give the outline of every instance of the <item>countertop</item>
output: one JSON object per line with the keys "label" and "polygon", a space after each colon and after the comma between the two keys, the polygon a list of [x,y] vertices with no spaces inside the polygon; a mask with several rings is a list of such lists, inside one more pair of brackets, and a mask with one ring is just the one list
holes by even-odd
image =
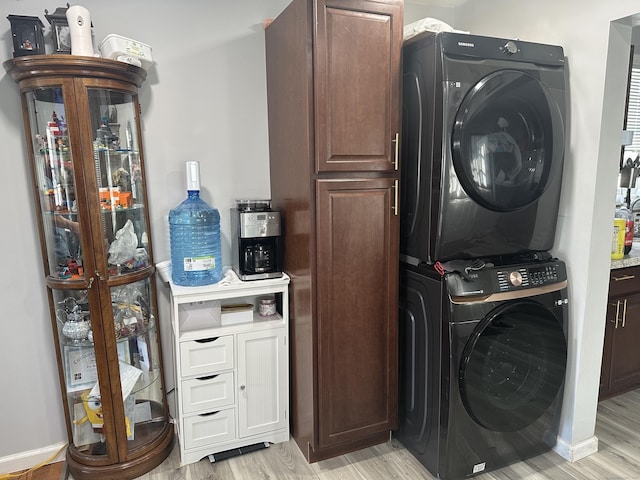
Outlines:
{"label": "countertop", "polygon": [[624,256],[623,259],[617,260],[611,260],[611,270],[623,268],[627,267],[631,267],[640,265],[640,239],[638,239],[633,242],[632,248],[629,254]]}

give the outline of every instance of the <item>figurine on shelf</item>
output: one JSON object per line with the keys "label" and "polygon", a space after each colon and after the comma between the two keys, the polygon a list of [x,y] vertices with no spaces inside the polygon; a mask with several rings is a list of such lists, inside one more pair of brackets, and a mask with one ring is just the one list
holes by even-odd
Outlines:
{"label": "figurine on shelf", "polygon": [[119,187],[120,192],[131,192],[131,177],[130,173],[126,170],[120,166],[112,175],[113,185]]}
{"label": "figurine on shelf", "polygon": [[85,313],[81,312],[79,305],[76,303],[68,313],[65,309],[59,309],[56,313],[57,318],[62,324],[62,332],[65,337],[71,340],[72,343],[79,343],[87,339],[87,336],[90,329],[90,323]]}
{"label": "figurine on shelf", "polygon": [[94,430],[101,432],[103,427],[103,422],[102,405],[99,398],[90,397],[90,390],[82,391],[81,397],[86,414],[86,416],[79,420],[73,422],[80,425],[89,420]]}
{"label": "figurine on shelf", "polygon": [[[96,432],[101,434],[103,429],[104,422],[103,417],[102,404],[100,398],[98,397],[91,396],[90,390],[86,390],[81,395],[82,402],[86,413],[86,416],[79,420],[74,420],[74,424],[81,425],[88,421],[89,421]],[[132,437],[131,428],[131,424],[129,418],[125,415],[125,422],[127,437]]]}
{"label": "figurine on shelf", "polygon": [[96,132],[96,141],[101,145],[107,148],[112,145],[118,141],[118,137],[114,134],[109,126],[108,118],[102,116],[100,126]]}

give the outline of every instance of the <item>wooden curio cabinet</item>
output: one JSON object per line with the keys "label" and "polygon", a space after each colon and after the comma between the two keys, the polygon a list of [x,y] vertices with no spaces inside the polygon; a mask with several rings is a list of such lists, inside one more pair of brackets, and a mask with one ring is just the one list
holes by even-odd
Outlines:
{"label": "wooden curio cabinet", "polygon": [[107,59],[75,56],[42,55],[20,57],[4,62],[4,68],[19,85],[22,98],[25,130],[31,167],[37,219],[41,240],[44,280],[48,294],[69,443],[66,460],[74,479],[128,479],[138,477],[163,461],[172,450],[174,435],[169,421],[163,374],[147,196],[146,192],[137,89],[147,76],[144,69]]}
{"label": "wooden curio cabinet", "polygon": [[309,462],[317,461],[387,441],[397,424],[398,209],[398,139],[400,124],[400,60],[403,25],[403,0],[295,0],[268,26],[265,32],[272,204],[283,215],[285,251],[284,268],[291,278],[291,433]]}

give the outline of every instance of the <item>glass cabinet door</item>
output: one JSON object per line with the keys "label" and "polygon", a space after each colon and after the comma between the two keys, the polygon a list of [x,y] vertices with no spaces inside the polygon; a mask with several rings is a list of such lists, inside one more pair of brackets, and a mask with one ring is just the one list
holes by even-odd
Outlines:
{"label": "glass cabinet door", "polygon": [[31,126],[33,133],[34,173],[44,231],[43,235],[46,250],[49,275],[59,278],[80,278],[83,274],[83,266],[80,236],[80,225],[73,164],[64,104],[62,96],[62,88],[45,88],[26,92],[26,98]]}
{"label": "glass cabinet door", "polygon": [[[150,306],[154,304],[150,282],[146,280],[111,288],[114,332],[120,380],[120,392],[124,408],[124,424],[129,450],[148,442],[164,425],[162,376],[156,318]],[[103,433],[105,418],[109,413],[102,407],[106,400],[102,398],[96,359],[97,352],[94,343],[87,290],[63,290],[54,289],[53,293],[62,358],[69,415],[72,425],[73,445],[81,452],[92,455],[107,455],[107,437]],[[111,401],[107,398],[107,405],[111,406]]]}
{"label": "glass cabinet door", "polygon": [[100,89],[88,89],[89,106],[92,120],[94,166],[97,182],[102,225],[107,247],[108,276],[120,275],[133,272],[149,266],[147,226],[142,186],[144,181],[137,141],[136,105],[131,94],[119,91]]}

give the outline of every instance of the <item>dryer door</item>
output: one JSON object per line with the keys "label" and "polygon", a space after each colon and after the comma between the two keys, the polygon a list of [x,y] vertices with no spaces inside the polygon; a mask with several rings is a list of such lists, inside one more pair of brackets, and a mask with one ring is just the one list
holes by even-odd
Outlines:
{"label": "dryer door", "polygon": [[484,77],[469,91],[458,109],[453,127],[451,148],[454,168],[461,185],[468,196],[487,209],[502,212],[517,210],[537,200],[545,190],[550,179],[561,174],[564,151],[564,127],[560,110],[548,89],[535,77],[519,70],[500,70]]}
{"label": "dryer door", "polygon": [[463,352],[459,372],[459,385],[462,401],[468,413],[477,423],[490,430],[504,432],[521,430],[537,420],[551,405],[563,386],[566,367],[567,350],[565,337],[561,323],[549,309],[530,299],[504,304],[495,309],[480,322],[470,337]]}

